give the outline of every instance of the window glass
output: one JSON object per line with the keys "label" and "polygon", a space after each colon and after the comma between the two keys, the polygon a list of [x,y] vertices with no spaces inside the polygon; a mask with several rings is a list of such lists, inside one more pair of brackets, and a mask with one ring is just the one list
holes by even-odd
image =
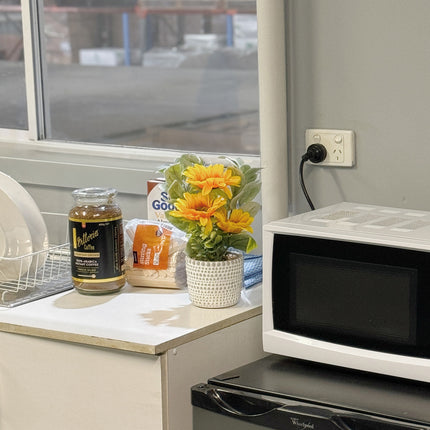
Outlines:
{"label": "window glass", "polygon": [[26,104],[24,64],[23,57],[23,39],[20,0],[4,0],[0,2],[0,128],[28,130],[27,108]]}
{"label": "window glass", "polygon": [[45,115],[48,138],[86,142],[185,150],[257,154],[259,150],[256,7],[255,0],[220,1],[200,0],[166,1],[122,0],[44,0],[43,22],[45,39],[46,78],[45,85]]}

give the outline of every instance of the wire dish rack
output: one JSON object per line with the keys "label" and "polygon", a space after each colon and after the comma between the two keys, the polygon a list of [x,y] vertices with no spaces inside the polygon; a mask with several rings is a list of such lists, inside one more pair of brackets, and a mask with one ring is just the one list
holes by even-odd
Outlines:
{"label": "wire dish rack", "polygon": [[9,275],[5,276],[0,270],[0,307],[13,307],[68,290],[73,288],[70,266],[70,250],[68,242],[60,245],[55,245],[49,246],[47,250],[40,251],[14,258],[0,258],[0,265],[7,265],[17,268],[17,275],[12,278]]}

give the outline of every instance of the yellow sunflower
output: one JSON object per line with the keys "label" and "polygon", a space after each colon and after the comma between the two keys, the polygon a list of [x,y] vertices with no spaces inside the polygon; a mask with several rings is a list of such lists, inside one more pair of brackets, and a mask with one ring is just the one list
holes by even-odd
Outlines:
{"label": "yellow sunflower", "polygon": [[240,209],[236,209],[232,210],[231,214],[229,219],[227,219],[227,210],[222,209],[215,213],[215,217],[218,219],[217,225],[220,229],[226,232],[231,233],[239,233],[245,230],[251,233],[253,232],[251,225],[254,219],[249,213]]}
{"label": "yellow sunflower", "polygon": [[196,164],[187,168],[184,172],[184,174],[187,178],[187,182],[201,189],[203,195],[209,194],[212,189],[219,188],[223,190],[229,198],[232,198],[232,193],[229,186],[239,186],[241,180],[241,176],[233,176],[231,169],[225,169],[222,164],[218,164],[207,166],[207,167],[200,164]]}
{"label": "yellow sunflower", "polygon": [[205,229],[205,235],[211,232],[213,228],[211,218],[219,208],[226,204],[226,202],[221,196],[213,199],[208,195],[204,195],[203,193],[194,194],[188,193],[184,193],[184,199],[178,198],[175,203],[176,210],[170,211],[170,215],[179,218],[184,218],[193,221],[198,221]]}

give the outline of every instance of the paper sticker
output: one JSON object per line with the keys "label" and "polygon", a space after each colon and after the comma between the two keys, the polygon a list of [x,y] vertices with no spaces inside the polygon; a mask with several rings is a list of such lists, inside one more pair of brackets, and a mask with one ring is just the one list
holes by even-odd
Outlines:
{"label": "paper sticker", "polygon": [[168,261],[170,242],[172,231],[156,225],[143,225],[141,224],[137,226],[133,243],[133,267],[136,268],[163,270],[167,269],[168,265]]}

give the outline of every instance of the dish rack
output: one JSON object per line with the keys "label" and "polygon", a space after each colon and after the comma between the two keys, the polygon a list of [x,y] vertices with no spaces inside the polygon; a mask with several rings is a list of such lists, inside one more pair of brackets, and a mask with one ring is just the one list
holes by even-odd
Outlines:
{"label": "dish rack", "polygon": [[[16,279],[6,280],[0,280],[0,307],[13,307],[68,290],[73,288],[70,266],[70,254],[69,243],[65,243],[60,245],[53,245],[48,247],[48,249],[13,258],[0,257],[0,261],[12,263],[20,268],[19,275]],[[31,258],[31,265],[29,270],[27,263]]]}

